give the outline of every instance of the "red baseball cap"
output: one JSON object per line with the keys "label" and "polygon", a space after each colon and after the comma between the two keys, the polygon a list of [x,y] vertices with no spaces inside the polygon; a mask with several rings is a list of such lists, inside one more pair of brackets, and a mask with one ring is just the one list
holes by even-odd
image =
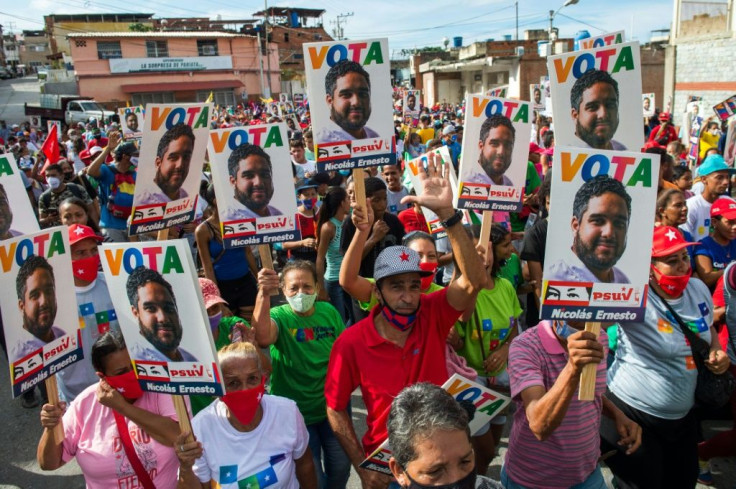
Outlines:
{"label": "red baseball cap", "polygon": [[710,212],[711,217],[722,216],[729,220],[736,219],[736,201],[726,197],[720,197],[712,204]]}
{"label": "red baseball cap", "polygon": [[99,242],[103,241],[103,238],[94,233],[94,231],[89,227],[85,225],[74,224],[68,227],[69,238],[70,246],[85,239],[90,238],[97,240]]}
{"label": "red baseball cap", "polygon": [[670,255],[686,247],[694,245],[698,245],[701,243],[686,241],[682,233],[676,228],[669,226],[660,226],[655,228],[653,239],[651,257],[661,257]]}
{"label": "red baseball cap", "polygon": [[668,112],[664,112],[660,113],[658,118],[660,122],[670,121],[671,119],[671,114]]}
{"label": "red baseball cap", "polygon": [[541,147],[534,142],[530,142],[529,145],[529,154],[534,153],[540,154],[544,154],[545,153],[545,149]]}

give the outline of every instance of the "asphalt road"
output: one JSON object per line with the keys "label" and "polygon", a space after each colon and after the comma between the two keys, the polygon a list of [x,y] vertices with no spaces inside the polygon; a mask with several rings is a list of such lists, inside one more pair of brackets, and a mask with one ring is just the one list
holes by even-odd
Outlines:
{"label": "asphalt road", "polygon": [[19,78],[5,80],[0,80],[0,120],[6,121],[9,125],[15,123],[20,123],[27,120],[24,110],[24,103],[31,105],[38,105],[40,102],[40,96],[39,83],[35,75]]}

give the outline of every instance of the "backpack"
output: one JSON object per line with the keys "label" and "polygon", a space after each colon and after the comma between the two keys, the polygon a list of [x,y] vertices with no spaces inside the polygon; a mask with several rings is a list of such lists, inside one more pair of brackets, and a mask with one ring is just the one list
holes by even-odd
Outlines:
{"label": "backpack", "polygon": [[106,206],[112,217],[126,220],[131,214],[132,210],[132,206],[125,206],[116,202],[119,192],[119,186],[125,183],[135,184],[134,173],[122,173],[110,165],[109,169],[113,171],[114,177],[114,181],[111,188],[110,194],[107,200]]}
{"label": "backpack", "polygon": [[[68,190],[72,193],[74,197],[78,198],[86,202],[89,198],[84,189],[76,184],[72,183],[67,183],[66,186]],[[40,198],[44,207],[44,208],[48,209],[51,205],[51,192],[47,191],[41,194]]]}

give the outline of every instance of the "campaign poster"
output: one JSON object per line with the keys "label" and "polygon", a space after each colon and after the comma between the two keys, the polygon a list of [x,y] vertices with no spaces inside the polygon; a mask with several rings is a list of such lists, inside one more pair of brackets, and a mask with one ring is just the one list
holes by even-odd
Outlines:
{"label": "campaign poster", "polygon": [[41,231],[11,238],[0,242],[0,265],[2,269],[0,276],[0,287],[7,292],[0,295],[0,307],[9,360],[12,396],[17,397],[51,376],[83,358],[79,320],[72,271],[72,267],[67,226],[58,226]]}
{"label": "campaign poster", "polygon": [[147,104],[146,115],[140,152],[130,228],[131,235],[161,230],[176,225],[184,224],[193,220],[200,186],[202,169],[208,140],[210,115],[213,111],[213,103],[192,104]]}
{"label": "campaign poster", "polygon": [[296,93],[294,94],[293,95],[293,101],[295,105],[299,105],[303,104],[304,100],[304,94],[300,93]]}
{"label": "campaign poster", "polygon": [[0,240],[32,233],[39,231],[39,225],[24,185],[19,174],[20,170],[12,153],[0,154]]}
{"label": "campaign poster", "polygon": [[736,113],[736,95],[732,95],[732,96],[725,100],[713,106],[713,110],[721,121],[727,120],[730,117]]}
{"label": "campaign poster", "polygon": [[57,120],[47,120],[47,134],[50,134],[53,129],[55,129],[57,133],[57,139],[58,141],[62,141],[62,130],[61,121]]}
{"label": "campaign poster", "polygon": [[615,31],[616,32],[607,33],[584,39],[578,40],[578,50],[586,50],[609,46],[623,43],[625,39],[625,34],[623,30]]}
{"label": "campaign poster", "polygon": [[272,117],[279,117],[279,119],[282,115],[281,107],[279,103],[274,101],[272,101],[267,104],[267,110],[268,114]]}
{"label": "campaign poster", "polygon": [[404,120],[411,120],[411,126],[415,127],[417,126],[420,113],[420,108],[421,92],[418,90],[406,90],[403,97],[403,112]]}
{"label": "campaign poster", "polygon": [[553,172],[550,205],[549,229],[556,231],[548,233],[543,274],[542,305],[541,318],[587,321],[612,321],[627,322],[643,320],[646,303],[659,167],[659,155],[643,153],[597,150],[567,146],[556,146],[557,170]]}
{"label": "campaign poster", "polygon": [[547,63],[551,84],[552,98],[554,109],[555,139],[557,145],[584,147],[615,151],[638,150],[644,145],[644,134],[642,130],[642,117],[641,100],[642,86],[639,42],[629,42],[589,50],[566,53],[549,57]]}
{"label": "campaign poster", "polygon": [[736,118],[729,120],[728,124],[726,136],[726,141],[724,147],[724,159],[728,165],[733,165],[734,161],[736,157]]}
{"label": "campaign poster", "polygon": [[294,220],[297,209],[291,161],[285,123],[276,123],[214,130],[210,132],[208,149],[213,183],[217,202],[223,240],[226,248],[230,248],[301,239]]}
{"label": "campaign poster", "polygon": [[115,297],[117,318],[140,384],[145,391],[182,395],[198,394],[218,396],[223,395],[222,376],[216,361],[216,351],[189,246],[186,240],[166,240],[149,242],[103,244],[100,249],[101,261],[111,297]]}
{"label": "campaign poster", "polygon": [[457,209],[480,210],[494,210],[516,212],[522,209],[522,198],[528,163],[529,142],[531,137],[531,103],[523,101],[471,95],[469,99],[465,120],[462,147],[462,155],[459,170],[460,191],[455,201]]}
{"label": "campaign poster", "polygon": [[393,93],[390,80],[390,57],[387,38],[356,41],[351,40],[303,44],[307,85],[316,150],[316,160],[319,171],[330,171],[396,164],[396,145],[393,120]]}
{"label": "campaign poster", "polygon": [[[459,402],[468,401],[472,402],[476,409],[472,419],[469,423],[470,436],[475,436],[485,425],[506,408],[511,401],[510,398],[473,381],[467,379],[458,374],[454,374],[441,386]],[[391,449],[387,439],[371,454],[361,463],[360,467],[392,476],[388,463],[392,455]]]}
{"label": "campaign poster", "polygon": [[36,129],[40,129],[41,127],[41,118],[37,116],[32,116],[29,121],[31,127]]}
{"label": "campaign poster", "polygon": [[541,84],[530,84],[529,93],[529,98],[532,104],[533,109],[537,111],[543,111],[545,108],[545,101],[543,92],[543,88]]}
{"label": "campaign poster", "polygon": [[655,93],[643,93],[642,96],[642,107],[643,117],[648,118],[655,116],[655,106],[656,108],[655,99]]}
{"label": "campaign poster", "polygon": [[486,92],[486,96],[491,97],[501,98],[505,98],[507,93],[508,85],[503,85],[505,86],[498,87],[491,89]]}
{"label": "campaign poster", "polygon": [[126,140],[142,138],[145,118],[144,110],[140,105],[135,107],[130,107],[118,108],[118,113],[120,121],[120,126],[122,130],[123,139]]}
{"label": "campaign poster", "polygon": [[279,102],[283,104],[289,101],[289,97],[287,93],[280,93],[279,96]]}
{"label": "campaign poster", "polygon": [[[407,166],[411,183],[417,195],[421,195],[423,191],[423,182],[419,176],[422,168],[426,171],[429,153],[426,153],[416,158],[407,162]],[[447,146],[442,146],[432,151],[436,157],[439,157],[449,170],[449,176],[454,202],[457,197],[458,189],[458,182]],[[422,206],[421,208],[423,216],[427,222],[429,233],[437,239],[440,239],[447,236],[447,232],[444,227],[439,217],[431,210]],[[463,211],[463,224],[471,224],[470,217],[467,211]]]}

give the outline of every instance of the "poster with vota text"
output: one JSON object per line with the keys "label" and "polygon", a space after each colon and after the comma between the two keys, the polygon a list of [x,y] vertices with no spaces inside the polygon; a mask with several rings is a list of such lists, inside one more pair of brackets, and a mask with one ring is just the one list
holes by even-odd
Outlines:
{"label": "poster with vota text", "polygon": [[120,121],[120,126],[122,130],[123,140],[135,139],[140,139],[143,135],[143,131],[145,119],[145,115],[142,106],[138,106],[134,107],[130,107],[118,108],[118,113]]}
{"label": "poster with vota text", "polygon": [[623,43],[625,39],[625,34],[623,30],[613,32],[578,40],[578,50],[586,50],[609,46]]}
{"label": "poster with vota text", "polygon": [[111,296],[116,298],[116,310],[118,321],[141,387],[148,391],[181,395],[200,394],[218,396],[224,394],[213,340],[192,257],[186,240],[164,240],[151,242],[105,244],[100,249],[102,266]]}
{"label": "poster with vota text", "polygon": [[530,102],[472,95],[467,102],[462,149],[462,154],[459,170],[460,190],[456,200],[455,208],[473,210],[493,210],[517,212],[521,210],[523,190],[525,185],[531,129],[532,108]]}
{"label": "poster with vota text", "polygon": [[39,231],[39,225],[21,178],[19,168],[12,153],[0,154],[0,240],[32,233]]}
{"label": "poster with vota text", "polygon": [[130,234],[147,233],[190,222],[194,218],[209,130],[208,126],[213,107],[211,103],[193,104],[147,104],[146,115],[140,152],[130,228]]}
{"label": "poster with vota text", "polygon": [[655,116],[655,93],[643,93],[642,96],[642,110],[644,118],[649,118]]}
{"label": "poster with vota text", "polygon": [[0,276],[0,288],[6,293],[0,294],[0,307],[9,360],[12,394],[15,398],[47,378],[83,358],[77,303],[72,272],[67,226],[59,226],[30,234],[14,237],[0,242],[0,265],[2,269]]}
{"label": "poster with vota text", "polygon": [[209,136],[209,153],[212,178],[216,196],[223,240],[226,248],[301,239],[296,226],[295,215],[297,211],[292,169],[285,124],[278,123],[213,130]]}
{"label": "poster with vota text", "polygon": [[[447,146],[443,146],[407,162],[407,167],[412,186],[415,190],[417,195],[421,195],[423,191],[423,181],[419,176],[423,168],[425,172],[428,164],[429,153],[434,153],[436,158],[440,158],[449,172],[449,177],[454,201],[456,198],[458,190],[458,182]],[[433,235],[436,239],[446,237],[447,233],[439,217],[431,210],[425,207],[421,207],[422,213],[427,223],[429,233]],[[471,223],[468,211],[463,211],[463,223],[467,225]]]}
{"label": "poster with vota text", "polygon": [[410,116],[413,120],[419,118],[420,109],[421,93],[419,90],[406,90],[403,97],[403,114],[405,118]]}
{"label": "poster with vota text", "polygon": [[548,233],[543,274],[542,305],[542,318],[587,321],[612,321],[627,322],[643,320],[646,303],[655,206],[659,172],[659,155],[643,153],[596,150],[566,146],[555,146],[556,167],[551,187],[549,229],[556,231]]}
{"label": "poster with vota text", "polygon": [[532,104],[533,109],[539,111],[543,111],[545,108],[545,96],[544,98],[543,88],[541,84],[530,84],[529,93],[530,100]]}
{"label": "poster with vota text", "polygon": [[[491,420],[496,416],[511,402],[510,398],[473,381],[467,379],[457,374],[454,374],[441,386],[459,402],[466,401],[471,402],[475,408],[475,413],[469,423],[469,428],[471,436],[475,435]],[[392,475],[388,465],[392,452],[387,439],[365,460],[361,463],[360,467],[390,475]]]}
{"label": "poster with vota text", "polygon": [[330,171],[396,164],[395,137],[392,113],[393,103],[393,92],[390,80],[390,56],[387,39],[372,39],[359,41],[339,41],[303,44],[306,76],[318,170]]}
{"label": "poster with vota text", "polygon": [[547,63],[551,84],[556,145],[586,147],[604,150],[637,151],[644,145],[641,102],[642,84],[639,45],[636,41],[594,49],[574,52],[548,57]]}

